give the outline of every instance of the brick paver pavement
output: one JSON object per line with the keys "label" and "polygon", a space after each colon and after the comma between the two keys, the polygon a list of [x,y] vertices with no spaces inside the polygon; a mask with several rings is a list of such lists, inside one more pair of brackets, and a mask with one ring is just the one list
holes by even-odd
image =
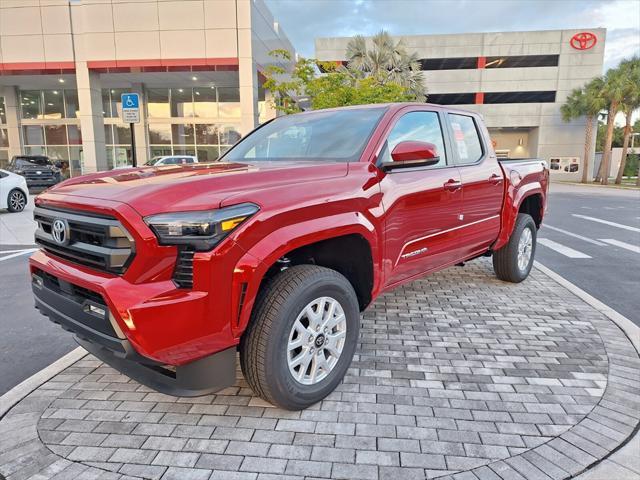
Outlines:
{"label": "brick paver pavement", "polygon": [[495,280],[488,260],[479,260],[462,269],[453,268],[386,294],[363,314],[360,346],[344,382],[327,399],[302,412],[277,410],[254,396],[240,375],[235,387],[201,398],[175,398],[153,392],[88,356],[47,382],[13,408],[0,422],[0,471],[10,479],[82,478],[243,479],[327,478],[346,479],[409,479],[440,478],[465,480],[556,479],[573,476],[607,455],[627,439],[640,419],[639,357],[627,338],[610,320],[537,270],[519,286]]}

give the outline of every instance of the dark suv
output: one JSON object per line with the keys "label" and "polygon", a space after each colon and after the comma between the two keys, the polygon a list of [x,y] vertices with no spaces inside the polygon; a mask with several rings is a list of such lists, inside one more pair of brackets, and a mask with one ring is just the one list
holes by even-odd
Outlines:
{"label": "dark suv", "polygon": [[60,168],[50,160],[47,156],[41,155],[22,155],[18,156],[14,156],[9,164],[8,171],[24,176],[27,182],[28,187],[47,187],[59,183],[62,179]]}

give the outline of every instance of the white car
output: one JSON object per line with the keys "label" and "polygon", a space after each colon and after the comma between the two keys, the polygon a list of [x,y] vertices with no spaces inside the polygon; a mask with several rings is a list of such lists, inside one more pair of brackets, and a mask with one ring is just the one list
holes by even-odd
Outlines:
{"label": "white car", "polygon": [[26,179],[22,176],[0,169],[0,209],[7,209],[11,212],[19,212],[25,209],[28,202],[28,189]]}
{"label": "white car", "polygon": [[198,160],[196,156],[186,155],[172,155],[168,156],[158,156],[154,157],[145,163],[145,166],[177,165],[186,164],[191,164],[198,163]]}

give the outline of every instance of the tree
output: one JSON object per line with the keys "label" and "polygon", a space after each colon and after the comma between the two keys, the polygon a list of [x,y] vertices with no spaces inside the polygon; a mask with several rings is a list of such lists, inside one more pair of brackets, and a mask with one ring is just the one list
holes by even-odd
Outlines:
{"label": "tree", "polygon": [[339,71],[347,74],[357,81],[364,78],[373,78],[375,83],[382,85],[393,83],[406,88],[419,102],[426,99],[419,59],[416,53],[409,54],[402,40],[395,42],[389,34],[383,30],[371,38],[371,48],[368,48],[366,39],[359,35],[354,37],[348,42],[346,55],[347,61],[346,67],[341,67]]}
{"label": "tree", "polygon": [[[392,78],[382,78],[377,76],[357,74],[332,62],[322,62],[314,59],[298,58],[290,72],[282,64],[291,63],[292,59],[290,52],[283,50],[275,50],[269,53],[278,63],[270,65],[265,69],[266,80],[263,87],[273,93],[273,106],[281,113],[288,114],[302,111],[298,101],[303,96],[308,97],[312,109],[322,109],[343,106],[376,103],[399,102],[417,100],[416,95],[410,91],[409,87],[398,83]],[[322,75],[317,75],[318,66],[326,73]]]}
{"label": "tree", "polygon": [[634,111],[640,108],[640,57],[635,57],[631,59],[621,62],[619,69],[626,83],[625,94],[621,104],[621,109],[625,114],[625,123],[622,155],[618,171],[615,182],[617,184],[621,184],[627,160],[629,142],[632,131],[631,119]]}
{"label": "tree", "polygon": [[562,118],[566,122],[585,116],[586,118],[583,173],[582,174],[582,183],[587,183],[591,181],[591,167],[593,136],[593,127],[599,113],[605,106],[605,102],[601,94],[603,83],[603,79],[599,76],[584,86],[573,90],[567,98],[565,102],[561,107]]}
{"label": "tree", "polygon": [[602,94],[607,103],[607,129],[602,159],[596,180],[604,185],[608,185],[610,168],[611,152],[615,118],[629,90],[629,83],[626,77],[628,71],[619,67],[617,68],[608,70],[605,76]]}

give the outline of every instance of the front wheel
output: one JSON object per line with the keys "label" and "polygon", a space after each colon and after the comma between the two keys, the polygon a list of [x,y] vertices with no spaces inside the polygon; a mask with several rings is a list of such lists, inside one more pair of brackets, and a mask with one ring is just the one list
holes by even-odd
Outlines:
{"label": "front wheel", "polygon": [[19,212],[23,211],[26,206],[27,202],[27,197],[24,192],[19,189],[14,189],[9,192],[7,200],[7,207],[10,212]]}
{"label": "front wheel", "polygon": [[356,346],[359,333],[359,306],[353,287],[346,278],[334,270],[313,265],[298,265],[285,270],[273,277],[261,291],[254,307],[251,319],[240,344],[240,357],[243,374],[256,394],[273,404],[289,410],[303,409],[321,400],[334,390],[341,381],[351,362]]}
{"label": "front wheel", "polygon": [[514,283],[518,283],[527,278],[533,265],[536,247],[537,230],[534,220],[530,215],[523,213],[519,213],[511,236],[507,244],[493,253],[493,266],[497,277],[502,280]]}

